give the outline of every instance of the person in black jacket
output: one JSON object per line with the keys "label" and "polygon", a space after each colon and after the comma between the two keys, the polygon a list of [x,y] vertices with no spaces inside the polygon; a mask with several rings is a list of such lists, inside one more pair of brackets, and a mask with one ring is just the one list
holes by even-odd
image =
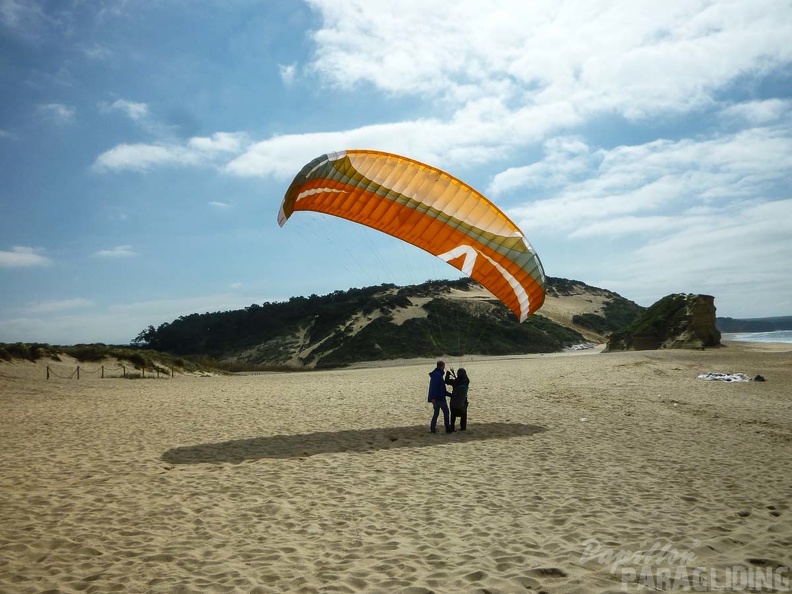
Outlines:
{"label": "person in black jacket", "polygon": [[460,431],[466,430],[468,401],[469,379],[465,368],[460,368],[456,374],[451,370],[447,371],[445,377],[445,383],[452,386],[452,392],[450,396],[450,422],[451,432],[455,431],[456,418],[460,418]]}

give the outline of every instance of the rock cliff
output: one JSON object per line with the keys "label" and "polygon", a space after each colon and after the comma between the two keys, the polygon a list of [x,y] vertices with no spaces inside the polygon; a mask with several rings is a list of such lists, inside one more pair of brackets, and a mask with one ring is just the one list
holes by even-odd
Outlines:
{"label": "rock cliff", "polygon": [[648,308],[641,317],[622,331],[612,333],[605,351],[634,350],[647,350],[669,348],[701,349],[720,345],[720,332],[716,326],[716,310],[713,296],[696,294],[673,294],[665,297]]}

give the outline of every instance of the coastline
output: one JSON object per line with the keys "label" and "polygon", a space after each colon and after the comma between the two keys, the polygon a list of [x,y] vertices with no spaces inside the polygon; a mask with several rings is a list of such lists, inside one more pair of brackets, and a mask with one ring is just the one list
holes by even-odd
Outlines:
{"label": "coastline", "polygon": [[724,346],[732,346],[737,347],[745,351],[756,352],[792,352],[792,343],[778,342],[741,341],[737,340],[725,339],[722,342]]}
{"label": "coastline", "polygon": [[[349,369],[252,376],[181,376],[159,379],[44,379],[35,363],[0,364],[2,523],[0,527],[0,589],[17,592],[66,591],[251,591],[442,592],[475,591],[619,592],[637,564],[612,563],[618,553],[644,551],[644,561],[661,547],[683,553],[685,558],[652,559],[651,570],[705,567],[720,574],[736,566],[788,573],[792,535],[792,478],[787,470],[792,450],[792,344],[730,343],[707,351],[574,352],[465,361],[472,380],[469,430],[464,433],[429,435],[425,380],[435,361],[413,361]],[[768,381],[735,384],[697,380],[705,371],[762,374]]]}

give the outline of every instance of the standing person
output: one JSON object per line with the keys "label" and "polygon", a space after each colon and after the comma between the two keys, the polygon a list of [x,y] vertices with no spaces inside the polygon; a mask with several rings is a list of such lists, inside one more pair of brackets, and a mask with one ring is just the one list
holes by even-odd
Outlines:
{"label": "standing person", "polygon": [[446,373],[445,379],[445,383],[452,386],[452,391],[450,403],[450,411],[451,417],[450,421],[451,427],[451,432],[455,431],[456,418],[460,418],[460,431],[466,430],[468,401],[469,379],[465,369],[461,367],[455,376],[452,370]]}
{"label": "standing person", "polygon": [[431,420],[430,429],[431,433],[435,433],[438,418],[440,410],[443,410],[444,421],[446,432],[450,433],[452,430],[449,420],[449,410],[446,401],[447,392],[445,387],[444,376],[445,363],[439,360],[435,369],[429,373],[430,379],[428,396],[428,400],[433,406],[433,416]]}

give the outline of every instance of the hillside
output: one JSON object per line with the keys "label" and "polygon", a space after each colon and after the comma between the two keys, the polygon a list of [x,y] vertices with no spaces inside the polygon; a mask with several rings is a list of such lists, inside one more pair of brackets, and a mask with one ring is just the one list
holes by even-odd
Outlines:
{"label": "hillside", "polygon": [[792,316],[783,316],[781,317],[776,317],[745,319],[737,319],[726,317],[719,317],[716,319],[718,328],[723,332],[731,333],[746,332],[767,332],[788,330],[792,330]]}
{"label": "hillside", "polygon": [[591,286],[579,281],[550,277],[548,281],[546,301],[538,313],[561,325],[576,329],[588,340],[599,343],[606,342],[610,333],[622,329],[631,323],[643,312],[644,308],[611,291]]}
{"label": "hillside", "polygon": [[243,310],[189,315],[140,333],[135,342],[147,347],[184,356],[199,355],[212,357],[227,366],[245,369],[270,367],[309,368],[337,367],[363,361],[473,354],[500,355],[553,352],[588,342],[603,342],[608,334],[629,324],[641,313],[642,308],[612,292],[565,279],[549,279],[547,300],[541,311],[521,325],[508,309],[478,284],[468,278],[455,281],[433,281],[403,288],[388,284],[332,293],[324,296],[296,297],[286,302],[255,304]]}

